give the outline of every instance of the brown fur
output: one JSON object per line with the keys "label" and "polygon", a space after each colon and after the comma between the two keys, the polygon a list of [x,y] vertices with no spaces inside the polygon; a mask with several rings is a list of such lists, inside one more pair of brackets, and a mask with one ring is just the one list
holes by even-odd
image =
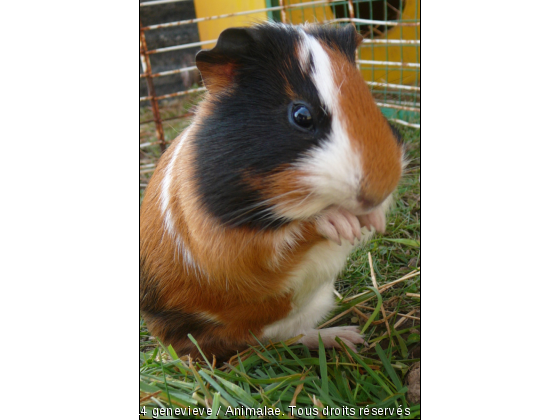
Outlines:
{"label": "brown fur", "polygon": [[210,93],[216,93],[223,89],[227,88],[231,83],[234,77],[235,71],[235,64],[231,62],[227,62],[219,65],[206,63],[200,60],[197,65],[202,75],[204,83]]}
{"label": "brown fur", "polygon": [[[146,192],[140,215],[141,259],[141,311],[151,332],[168,344],[172,344],[179,354],[199,355],[186,335],[178,337],[169,332],[180,327],[179,313],[196,315],[196,322],[208,321],[205,328],[192,327],[199,333],[193,335],[205,353],[223,359],[255,342],[252,334],[258,337],[265,326],[285,317],[290,312],[292,291],[287,288],[287,278],[308,250],[316,243],[323,240],[311,222],[294,222],[273,232],[262,232],[257,235],[247,228],[221,228],[199,206],[198,201],[192,194],[188,169],[191,157],[189,148],[184,145],[175,163],[181,162],[180,170],[174,171],[175,178],[172,183],[170,206],[175,229],[196,261],[197,267],[186,268],[182,256],[178,253],[176,244],[164,227],[164,218],[161,211],[159,199],[165,171],[178,144],[177,139],[162,158]],[[293,248],[279,250],[278,244],[290,232],[298,237]],[[157,313],[168,313],[164,319]]]}
{"label": "brown fur", "polygon": [[[338,99],[342,113],[341,117],[353,146],[358,150],[362,157],[363,171],[365,178],[362,183],[363,194],[372,202],[378,204],[382,202],[396,187],[400,178],[402,170],[402,150],[396,141],[389,125],[381,111],[375,104],[372,96],[360,73],[347,59],[341,52],[330,49],[324,44],[323,46],[329,55],[333,66],[335,85],[340,87]],[[371,123],[363,124],[364,120]]]}
{"label": "brown fur", "polygon": [[258,178],[253,175],[246,177],[247,183],[263,192],[264,198],[270,200],[270,204],[275,206],[275,210],[280,214],[290,209],[295,210],[305,206],[306,199],[312,192],[308,185],[301,182],[306,173],[300,169],[294,167],[290,165],[281,165],[275,173],[268,176],[266,178],[262,177]]}

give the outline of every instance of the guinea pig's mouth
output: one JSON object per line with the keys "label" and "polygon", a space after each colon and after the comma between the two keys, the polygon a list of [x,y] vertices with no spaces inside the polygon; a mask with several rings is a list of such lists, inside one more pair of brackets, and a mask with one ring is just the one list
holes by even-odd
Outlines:
{"label": "guinea pig's mouth", "polygon": [[358,198],[355,200],[353,200],[349,203],[345,203],[341,205],[337,206],[343,208],[355,216],[364,216],[376,211],[376,209],[381,208],[381,203],[374,203],[370,201]]}
{"label": "guinea pig's mouth", "polygon": [[386,218],[385,214],[390,204],[391,199],[390,196],[383,197],[383,199],[374,199],[367,195],[360,193],[353,197],[338,205],[330,206],[333,208],[341,209],[349,217],[357,219],[361,227],[365,227],[370,231],[373,227],[377,233],[385,233]]}

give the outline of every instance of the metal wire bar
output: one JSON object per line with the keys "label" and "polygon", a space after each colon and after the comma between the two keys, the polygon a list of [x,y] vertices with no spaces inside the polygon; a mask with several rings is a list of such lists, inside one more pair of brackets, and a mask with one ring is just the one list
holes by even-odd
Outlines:
{"label": "metal wire bar", "polygon": [[390,121],[392,121],[402,125],[418,129],[420,129],[420,124],[416,124],[407,122],[399,119],[390,119]]}
{"label": "metal wire bar", "polygon": [[396,101],[394,100],[388,99],[387,98],[386,103],[391,104],[408,106],[417,107],[420,105],[418,102],[414,102],[401,100]]}
{"label": "metal wire bar", "polygon": [[420,64],[418,63],[395,62],[384,61],[358,60],[359,64],[381,65],[388,66],[407,67],[416,68],[420,68]]}
{"label": "metal wire bar", "polygon": [[169,3],[173,3],[185,1],[192,1],[190,0],[155,0],[157,1],[153,1],[140,3],[140,7],[144,7],[148,6],[164,4]]}
{"label": "metal wire bar", "polygon": [[420,45],[420,40],[402,40],[382,39],[364,39],[361,44],[394,44],[399,45],[403,44],[410,45]]}
{"label": "metal wire bar", "polygon": [[140,20],[140,53],[143,70],[146,76],[147,85],[156,127],[156,132],[162,154],[165,150],[166,146],[164,133],[159,110],[159,105],[157,99],[155,98],[156,94],[151,75],[151,67],[150,58],[147,52],[148,49],[144,32],[142,29],[142,25]]}
{"label": "metal wire bar", "polygon": [[190,93],[206,91],[207,90],[204,86],[200,88],[196,88],[170,94],[159,96],[156,99],[158,100],[170,98],[178,96],[182,96]]}
{"label": "metal wire bar", "polygon": [[287,18],[286,13],[285,6],[283,0],[279,0],[279,7],[281,7],[280,11],[281,15],[281,21],[282,23],[286,23]]}
{"label": "metal wire bar", "polygon": [[324,22],[327,23],[357,23],[373,25],[388,26],[393,26],[397,27],[402,26],[420,26],[420,22],[418,21],[405,22],[401,21],[378,20],[374,20],[355,18],[354,19],[348,18],[337,18],[330,20]]}
{"label": "metal wire bar", "polygon": [[420,108],[416,107],[408,107],[399,105],[395,105],[386,103],[376,102],[379,107],[383,107],[387,108],[416,112],[420,113]]}
{"label": "metal wire bar", "polygon": [[140,102],[148,100],[154,100],[152,99],[158,100],[170,98],[180,96],[186,95],[190,93],[198,92],[208,90],[204,87],[192,89],[187,90],[173,93],[155,97],[155,98],[152,96],[140,97]]}
{"label": "metal wire bar", "polygon": [[407,90],[414,91],[420,91],[420,87],[404,85],[399,84],[395,84],[376,82],[372,82],[366,81],[367,84],[371,86],[386,87],[386,88]]}
{"label": "metal wire bar", "polygon": [[352,21],[355,17],[354,8],[352,1],[353,0],[348,0],[348,6],[350,21],[352,25],[355,29],[356,27],[356,26],[354,22]]}
{"label": "metal wire bar", "polygon": [[204,41],[186,44],[176,45],[178,46],[164,47],[148,51],[147,54],[153,54],[184,49],[194,47],[205,45],[214,43],[218,40],[207,40],[209,41]]}
{"label": "metal wire bar", "polygon": [[[183,72],[186,71],[197,70],[199,69],[195,66],[191,66],[189,67],[185,67],[174,70],[166,71],[152,74],[151,77],[153,78],[166,76],[174,74]],[[146,73],[142,73],[141,75],[140,73],[140,78],[147,77]]]}
{"label": "metal wire bar", "polygon": [[[194,113],[190,112],[188,112],[188,113],[180,115],[167,118],[160,120],[163,122],[169,121],[177,119],[192,117],[194,116]],[[141,125],[150,123],[155,121],[154,119],[150,119],[150,120],[141,121],[140,124]]]}

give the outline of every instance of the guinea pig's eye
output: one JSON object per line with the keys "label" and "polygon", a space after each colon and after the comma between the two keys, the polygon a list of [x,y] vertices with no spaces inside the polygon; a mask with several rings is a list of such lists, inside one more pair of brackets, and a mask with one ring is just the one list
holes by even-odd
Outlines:
{"label": "guinea pig's eye", "polygon": [[313,119],[310,111],[306,105],[300,104],[294,104],[291,111],[291,116],[294,123],[298,126],[306,130],[311,130],[314,126]]}

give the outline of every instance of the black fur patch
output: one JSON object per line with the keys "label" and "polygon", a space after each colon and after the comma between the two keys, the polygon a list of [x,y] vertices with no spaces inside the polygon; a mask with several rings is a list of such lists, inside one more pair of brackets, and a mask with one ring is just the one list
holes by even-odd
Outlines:
{"label": "black fur patch", "polygon": [[402,145],[404,142],[403,138],[400,132],[394,123],[390,122],[389,123],[390,127],[394,136],[396,140],[399,145]]}
{"label": "black fur patch", "polygon": [[[233,226],[247,226],[258,229],[276,228],[289,221],[275,215],[270,207],[263,202],[264,196],[247,180],[263,178],[278,171],[281,166],[294,163],[312,148],[318,146],[331,130],[331,116],[327,114],[309,74],[301,71],[299,59],[296,54],[301,36],[296,28],[273,25],[262,25],[245,29],[245,36],[237,30],[222,35],[234,37],[239,42],[234,55],[228,53],[226,46],[231,43],[223,39],[214,50],[201,52],[197,59],[209,63],[216,63],[220,60],[231,60],[235,65],[232,87],[212,97],[213,114],[205,120],[199,121],[201,125],[193,144],[196,155],[195,177],[201,200],[209,211],[223,223]],[[296,128],[289,121],[288,108],[295,99],[309,104],[316,129],[308,133]],[[350,30],[319,28],[313,30],[313,35],[331,45],[337,45],[353,60]],[[289,90],[296,92],[297,98],[290,97]]]}
{"label": "black fur patch", "polygon": [[188,313],[175,309],[168,309],[165,302],[161,300],[160,285],[155,277],[149,275],[145,268],[145,264],[141,260],[140,269],[140,308],[141,314],[145,319],[149,325],[156,324],[160,326],[159,335],[162,340],[167,343],[180,341],[188,337],[189,333],[196,337],[208,331],[209,328],[214,328],[220,324],[194,313]]}
{"label": "black fur patch", "polygon": [[362,38],[356,32],[352,25],[347,25],[343,28],[339,28],[331,26],[321,25],[323,26],[313,26],[309,31],[310,34],[324,42],[331,48],[336,50],[337,49],[344,53],[348,59],[353,64],[355,64],[355,52],[358,45],[358,37]]}
{"label": "black fur patch", "polygon": [[143,258],[141,258],[140,263],[140,310],[146,312],[155,313],[163,307],[163,303],[160,302],[160,297],[161,295],[159,291],[158,283],[155,277],[151,276],[146,268],[146,264]]}
{"label": "black fur patch", "polygon": [[143,315],[152,322],[156,322],[160,325],[164,325],[164,328],[161,330],[160,337],[165,343],[176,342],[188,338],[188,334],[192,334],[195,339],[209,329],[216,326],[215,323],[198,314],[181,312],[177,310],[165,310],[155,313],[144,312]]}

